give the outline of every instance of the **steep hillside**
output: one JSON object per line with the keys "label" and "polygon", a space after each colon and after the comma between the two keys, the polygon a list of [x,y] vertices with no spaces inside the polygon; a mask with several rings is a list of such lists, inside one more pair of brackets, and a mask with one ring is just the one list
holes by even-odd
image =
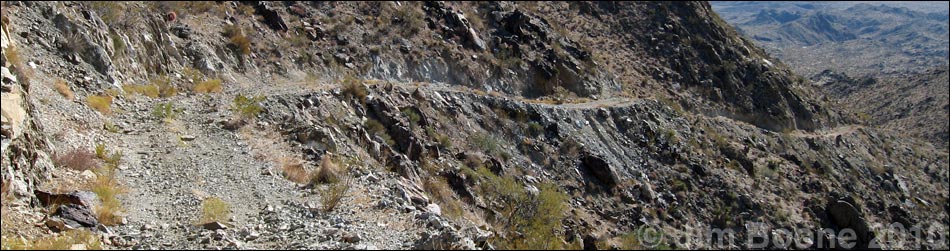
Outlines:
{"label": "steep hillside", "polygon": [[883,3],[828,2],[820,3],[788,2],[714,2],[713,6],[731,24],[736,26],[744,36],[754,39],[756,43],[803,75],[811,77],[827,69],[853,76],[898,74],[905,73],[921,73],[938,66],[947,67],[950,30],[948,26],[948,10],[946,2]]}
{"label": "steep hillside", "polygon": [[913,74],[897,75],[880,78],[869,78],[855,79],[844,74],[827,71],[815,77],[814,81],[828,91],[833,100],[847,109],[860,113],[860,117],[870,124],[892,130],[902,135],[927,139],[939,148],[947,149],[950,138],[949,129],[950,98],[948,98],[948,76],[946,68],[938,68],[921,74]]}
{"label": "steep hillside", "polygon": [[[948,157],[931,145],[858,124],[851,114],[842,114],[817,95],[817,89],[739,35],[702,2],[218,2],[3,2],[3,19],[4,45],[3,249],[23,247],[149,249],[278,249],[482,249],[727,248],[756,247],[746,240],[768,229],[854,229],[856,247],[941,248],[947,244],[924,242],[924,237],[878,228],[890,223],[946,229],[948,223]],[[819,248],[837,240],[826,236],[807,239],[799,248]],[[724,229],[737,234],[720,238],[696,233]],[[891,236],[904,242],[875,243],[877,236]],[[7,95],[18,95],[23,102],[11,106]],[[29,114],[30,126],[14,114]]]}

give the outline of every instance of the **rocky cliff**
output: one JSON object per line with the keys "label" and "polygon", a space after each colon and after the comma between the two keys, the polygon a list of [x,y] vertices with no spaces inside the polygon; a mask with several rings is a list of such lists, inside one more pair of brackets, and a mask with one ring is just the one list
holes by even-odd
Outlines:
{"label": "rocky cliff", "polygon": [[[858,228],[858,247],[873,246],[877,223],[948,224],[947,156],[931,146],[859,125],[817,97],[814,90],[782,64],[742,38],[713,13],[708,3],[554,2],[455,3],[451,2],[190,2],[186,3],[4,2],[5,38],[18,45],[16,59],[4,47],[4,68],[16,80],[33,68],[30,85],[4,80],[4,180],[26,180],[40,185],[25,188],[3,207],[24,215],[33,239],[39,231],[91,227],[105,246],[119,248],[355,248],[359,249],[510,248],[747,248],[753,222],[772,228]],[[11,140],[28,154],[7,157],[8,83],[22,88],[22,112],[32,117],[25,134],[49,140]],[[732,245],[714,245],[701,235],[652,243],[636,230],[650,227],[668,237],[712,228],[736,230]],[[13,246],[7,236],[26,235],[8,224],[4,211],[4,248]],[[7,164],[41,159],[47,150],[55,153],[49,165]],[[93,190],[99,203],[88,203],[74,190]],[[76,168],[85,155],[102,168]],[[71,205],[67,211],[40,209],[50,204]],[[815,238],[806,247],[830,240]],[[223,206],[230,216],[218,217]]]}

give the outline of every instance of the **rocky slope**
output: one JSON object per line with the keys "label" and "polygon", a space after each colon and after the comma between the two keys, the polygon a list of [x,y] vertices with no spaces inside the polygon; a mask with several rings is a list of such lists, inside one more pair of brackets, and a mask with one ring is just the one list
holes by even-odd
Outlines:
{"label": "rocky slope", "polygon": [[908,137],[916,137],[926,139],[939,148],[948,149],[948,126],[950,110],[947,85],[948,77],[947,68],[937,68],[921,74],[906,74],[875,78],[868,77],[857,79],[848,76],[844,74],[827,71],[817,76],[812,80],[824,88],[831,98],[847,109],[857,112],[870,124],[891,130]]}
{"label": "rocky slope", "polygon": [[[10,202],[4,201],[4,248],[17,236],[42,237],[60,221],[93,228],[108,248],[273,248],[296,249],[573,248],[746,247],[755,222],[771,228],[858,228],[860,246],[868,247],[873,237],[892,233],[873,227],[893,222],[945,226],[949,223],[947,155],[926,144],[859,125],[818,98],[815,90],[781,63],[741,37],[714,14],[708,3],[597,3],[289,2],[140,3],[4,2],[4,40],[17,45],[17,60],[4,48],[4,66],[13,77],[4,79],[4,184],[27,183]],[[53,194],[89,189],[83,182],[107,174],[75,171],[60,165],[22,165],[23,161],[50,162],[43,152],[64,154],[73,149],[93,149],[97,143],[116,153],[114,177],[126,191],[117,197],[122,206],[117,222],[42,207]],[[26,132],[49,143],[8,135],[8,107],[23,107],[36,126]],[[230,217],[217,220],[228,227],[199,224],[208,198],[219,198],[230,206]],[[294,182],[299,171],[318,173],[326,166],[339,166],[345,183]],[[717,245],[705,236],[670,237],[711,228],[735,229],[734,244]],[[903,248],[920,243],[930,248],[947,246],[900,234],[901,244],[883,243],[884,247]],[[338,208],[325,209],[338,184],[350,184]],[[23,106],[8,106],[6,85],[22,89]],[[637,231],[646,227],[659,230],[667,239],[656,244]],[[98,96],[109,97],[111,110],[95,109]],[[81,206],[86,203],[67,194],[53,196]],[[220,89],[199,87],[214,78],[222,82]],[[24,215],[22,226],[11,226],[10,215]],[[7,150],[19,145],[33,147],[24,151]],[[828,240],[814,239],[805,246]]]}
{"label": "rocky slope", "polygon": [[854,76],[870,75],[875,76],[896,73],[922,73],[934,67],[947,67],[950,30],[948,26],[948,8],[946,3],[930,2],[906,3],[892,2],[880,3],[836,2],[813,3],[797,2],[714,2],[713,6],[724,19],[739,29],[741,33],[750,38],[758,45],[793,68],[798,73],[810,77],[828,69]]}

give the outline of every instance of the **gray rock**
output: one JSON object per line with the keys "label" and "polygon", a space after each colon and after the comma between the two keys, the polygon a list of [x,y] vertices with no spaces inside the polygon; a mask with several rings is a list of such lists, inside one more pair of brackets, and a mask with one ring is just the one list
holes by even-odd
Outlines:
{"label": "gray rock", "polygon": [[362,238],[358,233],[354,233],[348,232],[344,234],[343,233],[342,239],[344,242],[351,243],[357,243],[361,241],[363,239]]}

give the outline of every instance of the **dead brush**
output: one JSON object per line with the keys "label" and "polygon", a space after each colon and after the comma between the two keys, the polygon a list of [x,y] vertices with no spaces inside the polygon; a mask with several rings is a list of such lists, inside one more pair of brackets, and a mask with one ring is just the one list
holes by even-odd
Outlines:
{"label": "dead brush", "polygon": [[311,175],[310,179],[311,183],[335,183],[339,181],[343,171],[337,164],[333,162],[332,158],[327,154],[322,158],[317,171]]}
{"label": "dead brush", "polygon": [[78,171],[92,170],[100,166],[101,164],[96,155],[96,154],[89,150],[83,149],[73,149],[61,154],[55,154],[51,157],[54,163],[57,167],[63,167]]}
{"label": "dead brush", "polygon": [[303,161],[295,158],[285,158],[280,158],[279,162],[281,166],[281,170],[284,177],[289,180],[298,184],[306,184],[310,183],[311,179],[311,175],[309,171],[305,168]]}

